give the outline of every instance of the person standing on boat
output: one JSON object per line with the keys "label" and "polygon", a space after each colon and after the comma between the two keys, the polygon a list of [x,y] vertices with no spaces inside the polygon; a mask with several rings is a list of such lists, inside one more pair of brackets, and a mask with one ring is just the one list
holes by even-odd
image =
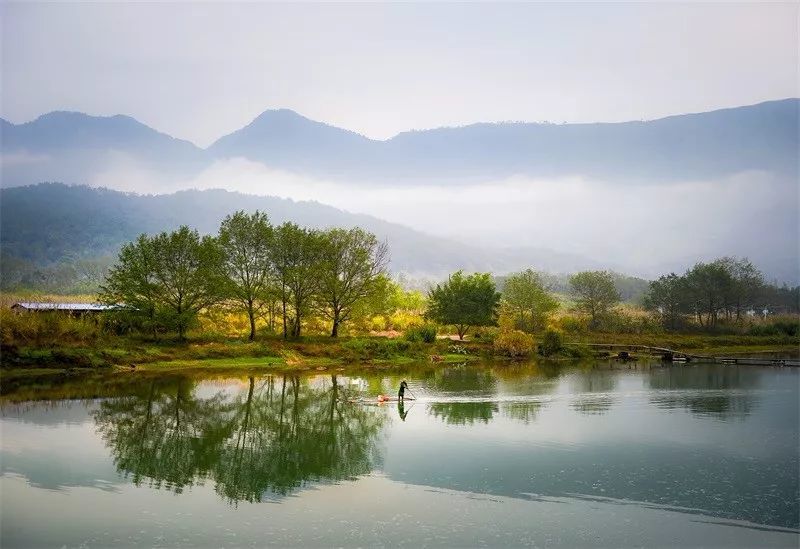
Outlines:
{"label": "person standing on boat", "polygon": [[407,381],[403,380],[400,385],[398,394],[398,398],[399,402],[404,400],[404,395],[405,391],[408,386]]}

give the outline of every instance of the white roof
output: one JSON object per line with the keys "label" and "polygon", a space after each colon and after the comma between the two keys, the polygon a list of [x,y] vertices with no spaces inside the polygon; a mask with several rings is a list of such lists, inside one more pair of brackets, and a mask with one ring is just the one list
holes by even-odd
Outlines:
{"label": "white roof", "polygon": [[103,311],[117,308],[117,306],[111,305],[106,305],[94,303],[59,303],[37,302],[17,302],[11,308],[20,308],[28,310],[51,310],[74,311]]}

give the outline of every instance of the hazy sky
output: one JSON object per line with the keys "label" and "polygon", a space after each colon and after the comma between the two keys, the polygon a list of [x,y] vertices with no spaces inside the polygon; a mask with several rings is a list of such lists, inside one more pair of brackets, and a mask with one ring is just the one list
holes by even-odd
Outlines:
{"label": "hazy sky", "polygon": [[51,110],[75,110],[102,115],[126,113],[159,130],[204,145],[244,125],[265,109],[287,107],[313,118],[381,139],[407,129],[500,120],[605,121],[653,118],[798,95],[798,3],[628,4],[244,4],[200,3],[162,4],[40,4],[4,2],[2,8],[2,117],[19,124]]}

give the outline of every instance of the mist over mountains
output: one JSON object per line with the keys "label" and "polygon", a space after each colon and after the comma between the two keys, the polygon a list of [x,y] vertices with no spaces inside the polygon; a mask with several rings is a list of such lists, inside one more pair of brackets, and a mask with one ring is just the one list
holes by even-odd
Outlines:
{"label": "mist over mountains", "polygon": [[26,261],[36,265],[46,265],[66,260],[88,259],[116,255],[122,245],[143,233],[153,234],[187,225],[205,234],[215,234],[223,218],[238,210],[266,212],[274,225],[289,221],[313,228],[346,227],[359,226],[374,233],[390,245],[391,271],[416,276],[443,276],[458,269],[504,273],[535,265],[550,272],[567,272],[601,265],[583,257],[541,249],[491,250],[425,234],[401,225],[386,222],[371,216],[348,213],[322,204],[269,197],[248,195],[223,190],[185,191],[164,195],[140,195],[104,189],[51,183],[30,186],[0,190],[0,242],[4,256]]}
{"label": "mist over mountains", "polygon": [[21,125],[2,121],[2,187],[26,185],[48,180],[115,187],[114,175],[119,164],[162,173],[166,188],[147,190],[164,192],[175,189],[181,179],[192,178],[215,162],[239,157],[279,170],[339,181],[388,184],[421,181],[460,183],[518,176],[537,178],[575,176],[642,184],[727,176],[745,171],[769,171],[783,176],[797,178],[799,99],[789,99],[750,106],[668,117],[654,121],[592,124],[490,123],[402,133],[386,141],[372,140],[350,131],[313,121],[287,109],[266,111],[245,127],[221,138],[206,149],[157,131],[127,116],[98,117],[69,112],[53,112]]}
{"label": "mist over mountains", "polygon": [[[435,277],[458,268],[505,272],[529,266],[552,271],[611,267],[634,275],[651,277],[723,255],[748,256],[773,280],[795,282],[800,279],[798,229],[798,166],[800,99],[788,99],[749,106],[640,122],[587,124],[501,123],[405,132],[383,142],[309,119],[289,110],[267,111],[241,129],[217,140],[206,149],[157,131],[127,116],[96,117],[78,113],[54,112],[22,125],[1,121],[2,253],[38,261],[115,252],[120,244],[142,232],[160,231],[185,223],[213,233],[220,219],[236,209],[265,209],[276,222],[288,220],[311,226],[360,225],[391,242],[394,270]],[[36,183],[56,181],[139,193],[135,195]]]}

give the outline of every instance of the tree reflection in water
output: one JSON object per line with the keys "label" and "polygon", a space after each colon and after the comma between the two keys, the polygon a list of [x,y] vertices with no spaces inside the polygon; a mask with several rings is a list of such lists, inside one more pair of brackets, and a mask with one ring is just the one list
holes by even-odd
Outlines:
{"label": "tree reflection in water", "polygon": [[758,400],[750,390],[759,387],[760,379],[758,370],[751,368],[740,368],[734,365],[704,365],[704,368],[681,367],[665,368],[651,373],[647,379],[649,387],[653,391],[649,399],[655,406],[666,409],[685,408],[695,415],[715,417],[720,419],[743,418],[750,414],[758,405]]}
{"label": "tree reflection in water", "polygon": [[[477,396],[491,398],[495,397],[497,381],[492,371],[488,369],[471,368],[464,364],[459,366],[444,368],[435,372],[433,379],[429,381],[431,389],[445,393],[452,398]],[[429,415],[443,420],[449,424],[462,425],[473,424],[477,422],[488,423],[499,409],[497,402],[485,401],[446,401],[431,403],[428,407]]]}
{"label": "tree reflection in water", "polygon": [[488,423],[493,417],[498,410],[498,404],[495,402],[436,402],[429,405],[428,411],[431,416],[442,419],[448,424],[463,425],[471,425],[477,422]]}
{"label": "tree reflection in water", "polygon": [[615,401],[612,395],[616,388],[618,378],[613,371],[593,368],[580,374],[570,377],[570,392],[578,396],[570,405],[575,411],[585,414],[604,414],[612,407]]}
{"label": "tree reflection in water", "polygon": [[164,487],[179,493],[190,486],[212,480],[218,493],[231,501],[260,501],[264,498],[287,495],[314,481],[334,482],[369,473],[380,461],[376,442],[387,415],[369,407],[349,405],[341,396],[343,389],[334,375],[326,383],[285,376],[247,379],[246,389],[232,397],[219,392],[209,397],[201,397],[192,382],[186,379],[164,383],[154,380],[131,395],[103,401],[94,414],[94,419],[118,469],[138,485],[145,482],[154,487]]}

